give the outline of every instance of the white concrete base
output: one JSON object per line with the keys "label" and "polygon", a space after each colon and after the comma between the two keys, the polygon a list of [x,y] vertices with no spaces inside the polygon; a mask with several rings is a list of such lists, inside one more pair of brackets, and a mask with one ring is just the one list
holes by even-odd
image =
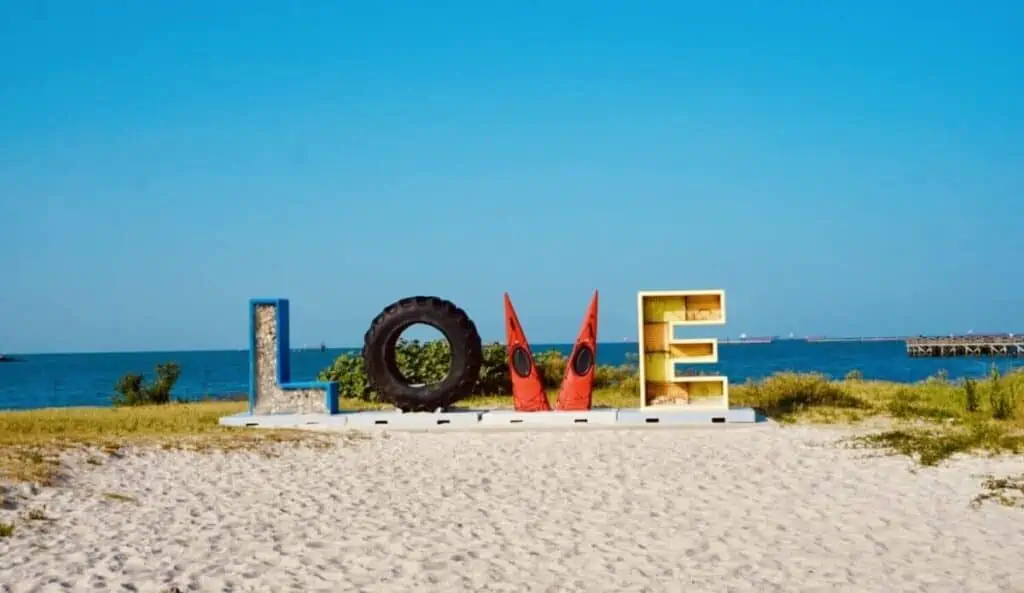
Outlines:
{"label": "white concrete base", "polygon": [[617,423],[624,425],[684,425],[730,423],[752,423],[757,421],[756,411],[751,408],[705,409],[668,408],[666,409],[647,408],[643,409],[618,410]]}
{"label": "white concrete base", "polygon": [[390,430],[488,430],[518,428],[575,428],[591,426],[637,428],[667,426],[755,423],[760,420],[752,408],[737,408],[723,409],[647,408],[643,409],[600,409],[577,412],[517,412],[513,410],[472,410],[426,413],[404,413],[396,411],[379,411],[345,412],[333,415],[305,415],[295,414],[251,415],[244,413],[223,417],[219,422],[223,426],[268,428],[292,428],[330,430],[346,429],[357,430],[385,429]]}
{"label": "white concrete base", "polygon": [[278,428],[326,428],[337,429],[344,428],[347,423],[347,415],[343,414],[328,415],[324,414],[281,414],[251,415],[247,412],[219,418],[219,424],[224,426],[239,427]]}
{"label": "white concrete base", "polygon": [[481,427],[500,426],[504,427],[523,425],[553,427],[558,426],[615,425],[618,409],[597,409],[585,411],[517,412],[513,410],[493,410],[482,413],[480,420]]}
{"label": "white concrete base", "polygon": [[402,412],[390,411],[368,411],[343,413],[339,415],[347,417],[346,427],[353,429],[387,428],[398,430],[406,429],[419,430],[431,428],[460,427],[475,426],[479,423],[481,412],[475,411],[427,412]]}

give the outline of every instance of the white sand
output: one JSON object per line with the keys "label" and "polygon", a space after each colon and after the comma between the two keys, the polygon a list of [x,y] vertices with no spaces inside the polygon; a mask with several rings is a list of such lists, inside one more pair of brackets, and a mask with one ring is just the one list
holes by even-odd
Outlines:
{"label": "white sand", "polygon": [[[68,487],[41,491],[20,505],[17,533],[0,543],[0,591],[251,591],[636,592],[645,591],[1024,592],[1024,509],[987,504],[974,511],[968,504],[980,490],[981,474],[1024,472],[1024,458],[968,459],[914,473],[911,461],[830,446],[839,433],[819,429],[763,427],[636,431],[395,434],[328,449],[288,448],[276,459],[249,454],[137,453],[99,465],[76,465]],[[43,505],[53,521],[28,521],[19,515]],[[139,503],[109,499],[108,491],[135,497]]]}

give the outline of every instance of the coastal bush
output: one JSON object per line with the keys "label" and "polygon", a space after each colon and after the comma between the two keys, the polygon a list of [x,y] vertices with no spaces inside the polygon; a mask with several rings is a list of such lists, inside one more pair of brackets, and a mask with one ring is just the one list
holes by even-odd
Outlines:
{"label": "coastal bush", "polygon": [[978,495],[971,501],[971,508],[977,508],[987,500],[992,500],[1003,506],[1012,507],[1024,506],[1024,474],[1014,476],[1006,476],[1002,477],[988,476],[981,484],[986,491]]}
{"label": "coastal bush", "polygon": [[330,366],[320,371],[317,377],[317,381],[330,381],[338,383],[339,393],[346,397],[369,401],[376,401],[375,395],[371,391],[367,375],[366,375],[362,357],[359,353],[343,353],[334,359]]}
{"label": "coastal bush", "polygon": [[484,345],[483,352],[483,360],[477,385],[474,390],[474,394],[483,394],[503,396],[511,394],[511,383],[509,377],[506,356],[507,350],[505,345],[496,342]]}
{"label": "coastal bush", "polygon": [[449,343],[444,340],[431,340],[423,342],[417,340],[403,341],[400,347],[396,347],[396,362],[399,369],[406,381],[411,384],[432,384],[440,382],[450,372],[451,362],[451,355]]}
{"label": "coastal bush", "polygon": [[155,368],[156,378],[152,384],[144,384],[142,374],[127,373],[121,377],[115,386],[115,394],[112,399],[115,406],[131,406],[165,404],[171,402],[171,392],[180,375],[181,369],[177,362],[158,363]]}
{"label": "coastal bush", "polygon": [[735,397],[730,398],[735,405],[743,405],[753,407],[770,416],[785,420],[791,419],[794,414],[815,407],[857,409],[868,408],[868,403],[846,392],[840,384],[830,381],[828,377],[819,373],[804,373],[782,372],[760,380],[749,380],[735,391]]}
{"label": "coastal bush", "polygon": [[862,371],[857,369],[853,369],[846,374],[844,378],[845,381],[861,381],[864,379]]}
{"label": "coastal bush", "polygon": [[980,396],[977,389],[976,381],[971,378],[966,378],[963,385],[965,408],[968,413],[974,413],[978,411],[980,406]]}
{"label": "coastal bush", "polygon": [[[542,380],[546,389],[558,389],[562,383],[569,358],[558,350],[549,350],[536,355],[536,364]],[[598,365],[595,370],[594,383],[594,388],[599,389],[621,387],[625,383],[636,383],[638,392],[637,369],[628,363],[623,365],[614,366],[610,365]],[[508,369],[503,356],[502,361],[505,376],[508,377]]]}
{"label": "coastal bush", "polygon": [[935,376],[916,383],[868,382],[849,389],[853,395],[870,403],[873,412],[901,419],[913,419],[943,420],[954,418],[967,419],[964,391],[958,383],[940,381]]}
{"label": "coastal bush", "polygon": [[1013,415],[1014,401],[1013,387],[1004,385],[1000,371],[996,365],[992,365],[990,373],[989,385],[990,405],[993,419],[1004,420],[1008,419]]}
{"label": "coastal bush", "polygon": [[938,420],[956,417],[957,413],[954,408],[941,399],[937,402],[935,397],[928,397],[935,392],[922,389],[914,389],[909,386],[900,386],[896,391],[894,396],[884,405],[886,410],[893,418],[906,419],[916,418]]}
{"label": "coastal bush", "polygon": [[998,451],[1017,453],[1024,451],[1024,436],[1010,431],[1003,426],[989,422],[972,422],[962,426],[946,427],[941,429],[905,428],[893,429],[879,433],[855,437],[851,440],[855,446],[860,446],[884,449],[916,459],[923,466],[934,466],[958,453],[968,453],[979,450]]}
{"label": "coastal bush", "polygon": [[[434,340],[425,342],[400,340],[396,345],[396,363],[403,376],[411,383],[433,383],[443,378],[450,366],[450,349],[445,340]],[[378,401],[379,397],[371,388],[363,366],[361,352],[349,352],[342,354],[318,374],[317,380],[337,382],[343,396],[369,401]],[[503,344],[497,342],[484,345],[480,374],[473,391],[473,395],[505,396],[511,394],[511,382],[507,362],[507,347]],[[628,363],[620,366],[598,365],[595,371],[594,389],[622,388],[632,393],[638,393],[638,384],[635,365]],[[567,356],[559,351],[554,349],[534,354],[536,367],[546,389],[556,389],[561,385],[568,360]]]}

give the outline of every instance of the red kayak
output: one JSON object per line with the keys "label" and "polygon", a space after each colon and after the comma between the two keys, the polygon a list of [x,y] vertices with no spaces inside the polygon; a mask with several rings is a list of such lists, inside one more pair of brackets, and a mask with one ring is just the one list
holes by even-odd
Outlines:
{"label": "red kayak", "polygon": [[592,403],[592,391],[596,365],[598,312],[598,292],[595,291],[569,359],[555,409],[563,411],[577,411],[590,410]]}
{"label": "red kayak", "polygon": [[513,391],[513,399],[515,410],[522,412],[547,411],[551,409],[524,332],[507,293],[504,296],[508,362]]}

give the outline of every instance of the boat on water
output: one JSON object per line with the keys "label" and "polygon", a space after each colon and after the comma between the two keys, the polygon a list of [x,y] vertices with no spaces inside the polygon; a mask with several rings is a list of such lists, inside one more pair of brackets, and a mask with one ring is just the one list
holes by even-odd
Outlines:
{"label": "boat on water", "polygon": [[0,353],[0,363],[11,362],[22,362],[22,360],[17,358]]}

